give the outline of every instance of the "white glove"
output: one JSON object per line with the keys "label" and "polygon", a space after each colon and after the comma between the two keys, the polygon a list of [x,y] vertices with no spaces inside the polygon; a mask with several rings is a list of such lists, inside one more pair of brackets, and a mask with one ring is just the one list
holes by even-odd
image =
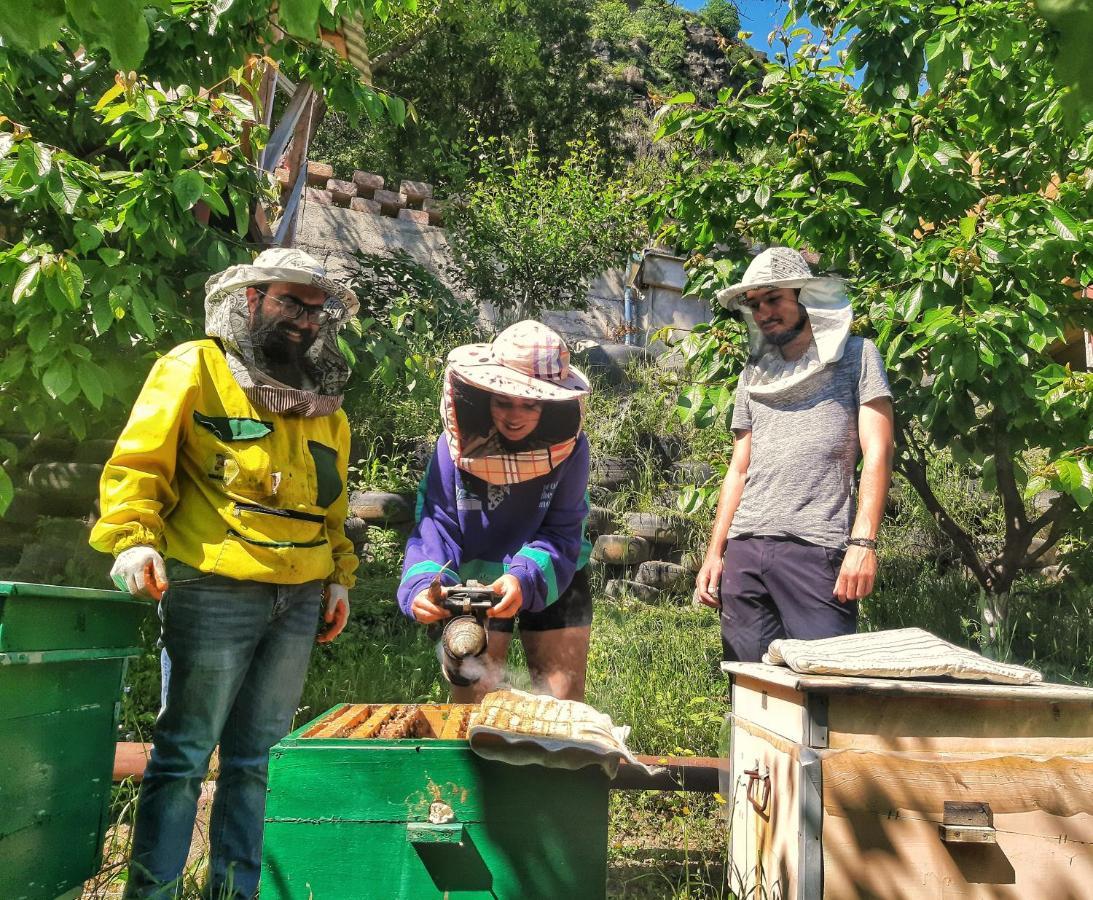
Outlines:
{"label": "white glove", "polygon": [[326,643],[334,640],[344,628],[349,616],[349,590],[346,586],[332,582],[324,587],[324,621],[327,625],[318,635],[316,639],[317,643]]}
{"label": "white glove", "polygon": [[134,596],[160,600],[168,585],[164,559],[154,548],[146,546],[135,546],[127,549],[118,555],[110,572],[111,578],[120,590],[127,590]]}

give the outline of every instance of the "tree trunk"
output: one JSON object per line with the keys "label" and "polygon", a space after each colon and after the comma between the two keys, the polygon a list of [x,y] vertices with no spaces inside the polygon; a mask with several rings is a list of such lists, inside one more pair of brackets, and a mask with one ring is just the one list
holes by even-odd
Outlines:
{"label": "tree trunk", "polygon": [[1009,620],[1009,608],[1011,596],[1009,592],[996,593],[987,591],[981,588],[978,605],[980,617],[980,630],[979,637],[980,649],[984,656],[997,661],[1004,662],[1010,661],[1012,654],[1013,625]]}

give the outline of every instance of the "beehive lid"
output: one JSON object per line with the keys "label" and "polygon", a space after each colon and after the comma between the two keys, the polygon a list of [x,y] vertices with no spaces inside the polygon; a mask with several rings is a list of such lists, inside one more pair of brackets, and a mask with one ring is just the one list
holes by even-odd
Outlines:
{"label": "beehive lid", "polygon": [[14,582],[0,582],[0,664],[31,663],[82,658],[103,658],[137,655],[141,648],[140,626],[155,606],[151,602],[134,598],[123,592]]}
{"label": "beehive lid", "polygon": [[476,706],[472,704],[344,704],[332,709],[304,729],[298,736],[301,740],[315,739],[354,740],[465,740],[468,716]]}
{"label": "beehive lid", "polygon": [[808,675],[798,673],[786,667],[757,663],[723,662],[721,666],[723,672],[732,677],[744,677],[805,693],[834,694],[874,694],[888,696],[970,698],[1048,702],[1093,702],[1093,688],[1051,683],[1043,683],[1028,685],[1006,685],[927,679],[893,679],[850,676]]}

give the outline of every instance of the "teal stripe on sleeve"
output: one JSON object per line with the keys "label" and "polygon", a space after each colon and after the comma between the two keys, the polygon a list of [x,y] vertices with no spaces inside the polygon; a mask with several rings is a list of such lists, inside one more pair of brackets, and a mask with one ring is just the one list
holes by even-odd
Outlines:
{"label": "teal stripe on sleeve", "polygon": [[547,585],[547,594],[545,605],[549,605],[555,602],[559,596],[556,575],[552,559],[547,552],[537,548],[523,547],[516,555],[530,560],[542,571]]}
{"label": "teal stripe on sleeve", "polygon": [[415,509],[415,522],[420,524],[422,516],[426,495],[427,482],[432,468],[432,459],[431,457],[425,472],[418,485]]}
{"label": "teal stripe on sleeve", "polygon": [[424,574],[429,574],[444,573],[458,580],[458,575],[455,571],[451,569],[431,561],[422,561],[410,567],[403,577],[401,583],[404,583],[414,577]]}

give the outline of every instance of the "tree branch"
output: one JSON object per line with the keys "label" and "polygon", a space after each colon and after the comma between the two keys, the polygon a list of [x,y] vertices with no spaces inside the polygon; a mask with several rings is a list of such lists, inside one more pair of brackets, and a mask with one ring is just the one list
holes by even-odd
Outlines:
{"label": "tree branch", "polygon": [[897,462],[897,469],[918,492],[935,523],[953,542],[965,564],[972,572],[976,579],[986,591],[993,592],[994,580],[991,572],[983,563],[970,537],[948,513],[937,498],[927,480],[924,456],[916,460],[902,453]]}

